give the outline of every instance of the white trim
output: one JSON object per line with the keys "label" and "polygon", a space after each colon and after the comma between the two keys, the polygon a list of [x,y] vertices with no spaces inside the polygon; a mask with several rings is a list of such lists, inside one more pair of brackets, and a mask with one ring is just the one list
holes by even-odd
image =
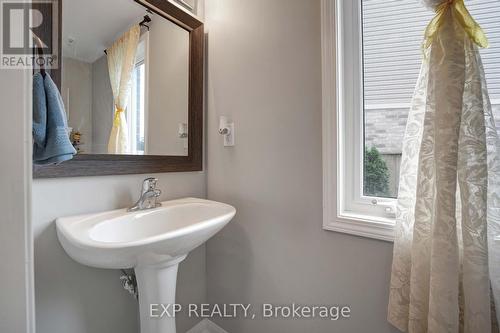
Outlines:
{"label": "white trim", "polygon": [[[411,108],[411,104],[407,103],[373,103],[371,104],[365,104],[364,108],[370,110],[391,109],[409,109]],[[492,105],[499,105],[500,103],[500,99],[491,99],[490,101]]]}
{"label": "white trim", "polygon": [[321,0],[321,23],[322,27],[321,32],[322,46],[322,137],[323,143],[322,147],[323,159],[323,229],[333,230],[334,218],[337,214],[337,197],[336,193],[337,181],[337,165],[336,161],[338,140],[336,135],[337,131],[337,119],[335,113],[331,111],[337,108],[336,68],[337,56],[335,51],[336,41],[335,35],[336,31],[335,26],[335,0]]}
{"label": "white trim", "polygon": [[[336,84],[344,76],[343,56],[341,51],[343,27],[342,16],[336,14],[341,7],[342,0],[321,0],[322,36],[322,109],[323,143],[323,229],[389,241],[394,240],[394,219],[357,214],[346,210],[344,189],[353,189],[358,186],[352,180],[345,177],[344,166],[347,156],[344,141],[343,133],[338,125],[345,124],[345,114],[349,112],[341,113],[337,111],[346,107],[343,100],[344,92],[342,87]],[[357,90],[354,84],[351,104],[355,104]],[[359,173],[360,165],[349,165],[349,169]],[[355,145],[357,140],[355,135],[348,140]],[[356,156],[350,156],[349,160],[357,161]],[[393,200],[386,200],[389,205],[393,205]],[[362,198],[364,206],[367,198]],[[382,210],[387,206],[381,204]],[[352,122],[357,119],[346,119]],[[353,56],[349,61],[355,60]]]}
{"label": "white trim", "polygon": [[406,103],[386,103],[382,104],[374,103],[372,104],[365,104],[364,108],[370,110],[390,109],[410,109],[411,105],[412,104]]}
{"label": "white trim", "polygon": [[185,333],[229,333],[211,321],[207,319],[205,319],[199,323],[188,331]]}
{"label": "white trim", "polygon": [[144,56],[145,70],[145,88],[144,99],[145,97],[144,106],[144,154],[146,155],[148,154],[149,142],[148,144],[149,136],[145,134],[149,132],[149,102],[150,98],[149,94],[150,66],[150,33],[149,31],[144,34],[145,52]]}
{"label": "white trim", "polygon": [[[339,150],[336,159],[338,166],[338,177],[344,182],[338,187],[339,209],[344,213],[338,215],[368,215],[384,219],[392,215],[395,208],[395,200],[390,198],[377,198],[364,195],[363,184],[364,136],[363,129],[364,125],[362,57],[361,0],[354,1],[338,0],[336,4],[337,30],[336,37],[337,71],[336,82],[344,82],[337,86],[337,109],[330,108],[336,115],[338,121],[337,134]],[[390,209],[390,213],[386,213],[386,209]]]}
{"label": "white trim", "polygon": [[370,216],[357,215],[353,214],[349,215],[344,213],[342,216],[338,215],[334,219],[325,221],[323,229],[338,232],[350,234],[358,236],[377,239],[392,242],[394,239],[394,221],[390,219],[376,218],[376,219]]}
{"label": "white trim", "polygon": [[196,13],[197,2],[196,0],[194,1],[194,5],[189,4],[186,0],[174,0],[174,1],[182,6],[190,12],[197,14]]}
{"label": "white trim", "polygon": [[27,329],[27,333],[35,333],[36,329],[35,295],[34,268],[34,244],[32,220],[32,186],[33,180],[32,176],[33,164],[32,158],[33,154],[32,115],[32,86],[33,78],[31,70],[24,70],[24,91],[26,96],[24,103],[25,129],[24,127],[25,143],[25,159],[24,163],[25,187],[24,221],[25,225],[25,251],[26,279]]}
{"label": "white trim", "polygon": [[[144,124],[142,124],[144,128],[144,133],[148,133],[148,127],[149,111],[148,109],[149,103],[149,36],[150,32],[148,30],[139,37],[138,50],[142,44],[144,51],[142,58],[136,56],[134,68],[134,75],[133,74],[134,81],[130,86],[128,103],[126,115],[126,119],[128,128],[128,148],[129,152],[135,155],[139,155],[137,148],[137,143],[134,136],[136,126],[138,121],[135,116],[136,95],[134,91],[136,87],[137,78],[135,76],[137,74],[136,69],[142,63],[144,66],[144,111],[143,109],[144,117]],[[145,134],[144,141],[144,151],[140,154],[147,155],[148,143],[148,136]]]}
{"label": "white trim", "polygon": [[[177,7],[183,11],[187,13],[201,22],[204,22],[203,18],[204,14],[204,12],[200,9],[204,9],[204,0],[197,0],[195,12],[192,12],[175,0],[165,0],[168,2]],[[147,8],[153,8],[159,12],[163,12],[162,10],[157,7],[152,5],[144,0],[138,0],[139,3],[143,5]],[[188,28],[185,24],[181,22],[176,20],[177,24],[183,27]]]}

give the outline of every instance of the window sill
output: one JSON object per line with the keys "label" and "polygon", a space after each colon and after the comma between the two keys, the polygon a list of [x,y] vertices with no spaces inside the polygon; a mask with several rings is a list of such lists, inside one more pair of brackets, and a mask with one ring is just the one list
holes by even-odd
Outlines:
{"label": "window sill", "polygon": [[394,231],[395,219],[376,217],[351,213],[344,213],[331,220],[325,220],[323,227],[324,230],[339,232],[363,237],[376,239],[390,242],[394,242]]}

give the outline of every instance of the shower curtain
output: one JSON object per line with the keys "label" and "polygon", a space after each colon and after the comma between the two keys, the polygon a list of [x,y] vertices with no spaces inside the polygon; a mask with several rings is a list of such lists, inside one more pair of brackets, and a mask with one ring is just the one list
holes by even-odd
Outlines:
{"label": "shower curtain", "polygon": [[498,332],[498,311],[494,309],[500,305],[500,141],[496,130],[478,46],[487,47],[487,40],[481,29],[469,14],[462,0],[427,1],[437,13],[425,32],[423,64],[412,103],[404,139],[396,224],[393,262],[388,313],[388,320],[403,332],[466,333],[483,333]]}
{"label": "shower curtain", "polygon": [[135,25],[115,42],[107,51],[108,68],[115,106],[113,123],[108,143],[108,154],[124,154],[128,153],[128,131],[125,114],[130,89],[132,72],[134,67],[136,54],[140,35],[140,25]]}

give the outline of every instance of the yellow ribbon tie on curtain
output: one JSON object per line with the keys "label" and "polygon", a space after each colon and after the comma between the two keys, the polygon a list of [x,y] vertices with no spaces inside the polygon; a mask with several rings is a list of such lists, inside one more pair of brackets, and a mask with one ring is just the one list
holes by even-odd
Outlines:
{"label": "yellow ribbon tie on curtain", "polygon": [[425,35],[423,44],[423,48],[426,49],[430,47],[443,23],[444,23],[445,15],[448,10],[452,10],[454,16],[472,41],[479,46],[485,48],[489,46],[488,40],[484,32],[479,25],[473,18],[467,9],[464,3],[464,0],[446,0],[436,7],[436,14],[427,27],[425,31]]}
{"label": "yellow ribbon tie on curtain", "polygon": [[121,121],[120,114],[124,112],[124,109],[117,107],[116,108],[114,119],[114,126],[119,127],[121,126]]}

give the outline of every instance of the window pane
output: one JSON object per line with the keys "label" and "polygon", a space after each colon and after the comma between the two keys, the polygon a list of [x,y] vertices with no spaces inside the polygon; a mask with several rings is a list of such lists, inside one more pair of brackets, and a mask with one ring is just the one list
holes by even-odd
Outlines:
{"label": "window pane", "polygon": [[144,89],[145,91],[144,68],[145,68],[144,63],[139,63],[141,64],[136,65],[134,73],[133,96],[133,107],[132,122],[131,124],[132,128],[130,137],[131,137],[133,146],[135,150],[136,154],[144,154],[144,114],[145,110],[144,105]]}
{"label": "window pane", "polygon": [[141,65],[137,66],[137,93],[136,122],[136,140],[137,150],[144,154],[145,148],[145,66],[142,62]]}
{"label": "window pane", "polygon": [[[426,8],[418,1],[382,0],[362,0],[362,6],[364,117],[365,158],[364,163],[364,196],[397,197],[402,146],[408,112],[421,65],[421,45],[424,29],[433,16],[433,12]],[[500,34],[500,7],[497,0],[470,0],[466,2],[472,14],[487,33],[491,47],[481,51],[497,125],[500,129]]]}

